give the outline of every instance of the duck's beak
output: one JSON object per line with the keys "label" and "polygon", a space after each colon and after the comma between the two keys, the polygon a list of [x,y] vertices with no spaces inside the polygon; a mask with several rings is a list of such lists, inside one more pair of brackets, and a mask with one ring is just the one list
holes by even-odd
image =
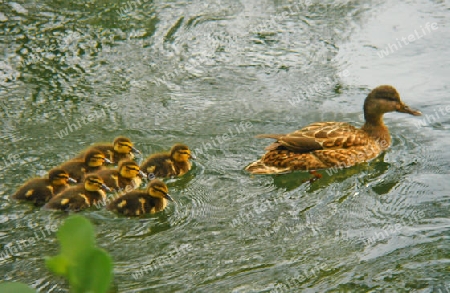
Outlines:
{"label": "duck's beak", "polygon": [[107,164],[112,164],[111,160],[110,160],[106,158],[104,158],[104,162]]}
{"label": "duck's beak", "polygon": [[191,153],[190,156],[191,159],[195,160],[198,158],[194,155],[196,154]]}
{"label": "duck's beak", "polygon": [[76,183],[78,182],[74,179],[70,177],[68,179],[68,183]]}
{"label": "duck's beak", "polygon": [[146,178],[147,176],[147,174],[140,170],[139,169],[139,174],[142,178]]}
{"label": "duck's beak", "polygon": [[109,192],[112,190],[107,186],[104,184],[102,184],[101,188],[106,191]]}
{"label": "duck's beak", "polygon": [[173,198],[168,194],[166,192],[165,197],[165,198],[173,202],[175,202]]}
{"label": "duck's beak", "polygon": [[131,147],[131,152],[136,154],[139,155],[142,153],[137,149],[133,147]]}
{"label": "duck's beak", "polygon": [[420,116],[423,114],[420,111],[412,109],[408,106],[405,104],[403,103],[397,106],[397,112],[406,113],[416,116]]}

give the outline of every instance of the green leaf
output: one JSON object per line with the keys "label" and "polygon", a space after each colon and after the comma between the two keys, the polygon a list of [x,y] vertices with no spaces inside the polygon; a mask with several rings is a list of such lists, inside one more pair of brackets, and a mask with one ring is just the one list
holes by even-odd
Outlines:
{"label": "green leaf", "polygon": [[21,283],[11,282],[7,282],[9,283],[4,283],[0,284],[0,292],[5,293],[35,293],[37,292],[26,285]]}
{"label": "green leaf", "polygon": [[91,252],[90,256],[84,264],[84,267],[80,268],[79,272],[82,274],[83,286],[85,292],[96,292],[100,293],[107,292],[109,286],[112,279],[113,271],[112,260],[110,256],[107,252],[100,248],[93,248]]}
{"label": "green leaf", "polygon": [[68,272],[69,263],[66,257],[62,255],[58,255],[53,257],[48,257],[46,260],[46,265],[48,269],[57,275],[62,276],[67,276]]}
{"label": "green leaf", "polygon": [[60,243],[61,249],[61,255],[67,258],[70,263],[74,261],[84,254],[88,253],[90,249],[95,247],[95,234],[94,229],[91,223],[85,218],[81,216],[76,215],[68,218],[60,228],[57,233],[57,237]]}
{"label": "green leaf", "polygon": [[56,274],[63,276],[69,281],[71,293],[84,293],[88,292],[95,293],[103,293],[107,291],[113,275],[113,269],[112,260],[109,254],[105,250],[95,247],[95,238],[94,229],[92,225],[88,220],[81,216],[70,216],[58,230],[57,237],[60,243],[61,251],[59,255],[47,259],[46,262],[47,267]]}

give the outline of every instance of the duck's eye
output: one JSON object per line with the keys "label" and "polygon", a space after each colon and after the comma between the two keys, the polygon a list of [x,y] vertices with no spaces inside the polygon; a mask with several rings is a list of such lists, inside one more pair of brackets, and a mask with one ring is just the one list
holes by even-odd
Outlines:
{"label": "duck's eye", "polygon": [[124,143],[119,143],[119,146],[127,147],[131,148],[132,146],[128,144]]}
{"label": "duck's eye", "polygon": [[397,102],[398,102],[398,99],[396,97],[390,96],[386,96],[388,97],[384,97],[382,98],[388,101]]}

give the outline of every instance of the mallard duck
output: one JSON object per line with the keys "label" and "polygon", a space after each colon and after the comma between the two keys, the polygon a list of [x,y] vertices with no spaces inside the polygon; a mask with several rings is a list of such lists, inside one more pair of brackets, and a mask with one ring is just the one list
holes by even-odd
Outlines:
{"label": "mallard duck", "polygon": [[76,159],[70,160],[64,163],[57,168],[65,170],[69,173],[70,177],[81,183],[84,179],[85,174],[94,172],[105,168],[104,163],[110,163],[110,162],[101,151],[96,149],[93,149],[88,151],[85,155],[84,159]]}
{"label": "mallard duck", "polygon": [[138,190],[132,191],[116,199],[107,206],[107,209],[128,216],[138,216],[149,213],[152,214],[164,210],[167,204],[167,200],[173,201],[172,197],[168,193],[168,187],[161,181],[157,179],[153,179],[149,184],[146,191]]}
{"label": "mallard duck", "polygon": [[402,102],[396,89],[389,85],[382,85],[372,90],[365,100],[363,109],[364,109],[365,124],[360,129],[344,122],[320,122],[312,124],[289,134],[268,134],[258,135],[259,138],[272,138],[277,140],[266,148],[267,152],[259,160],[249,165],[244,169],[254,174],[270,174],[283,173],[298,170],[314,170],[339,167],[340,168],[353,166],[358,163],[367,161],[377,156],[384,150],[390,146],[391,142],[389,131],[383,122],[383,114],[394,111],[418,116],[422,113],[412,109]]}
{"label": "mallard duck", "polygon": [[41,206],[47,202],[53,197],[57,194],[61,192],[69,187],[69,182],[76,183],[74,179],[70,178],[68,173],[61,169],[55,169],[49,172],[48,178],[38,178],[32,179],[28,181],[18,189],[18,190],[12,197],[12,199],[29,201],[33,202],[35,206]]}
{"label": "mallard duck", "polygon": [[110,191],[108,187],[104,183],[101,177],[97,175],[93,174],[88,174],[85,179],[84,182],[77,185],[69,188],[64,191],[58,195],[52,198],[44,207],[45,209],[56,210],[69,210],[78,211],[89,207],[97,203],[106,199],[106,195],[103,190]]}
{"label": "mallard duck", "polygon": [[97,149],[103,152],[106,158],[108,158],[113,164],[117,164],[120,160],[125,159],[134,159],[134,154],[140,154],[140,151],[134,148],[133,144],[129,138],[121,136],[114,138],[113,144],[96,144],[92,146],[85,151],[79,154],[76,158],[83,158],[87,151],[94,149]]}
{"label": "mallard duck", "polygon": [[140,167],[142,171],[148,174],[153,174],[157,177],[162,177],[162,178],[174,176],[180,176],[188,172],[191,168],[191,164],[189,159],[195,159],[195,155],[191,153],[187,145],[181,144],[175,144],[171,149],[169,153],[162,153],[154,154],[147,158],[145,162]]}
{"label": "mallard duck", "polygon": [[121,160],[117,168],[118,169],[106,169],[97,171],[93,173],[101,177],[106,185],[111,189],[116,190],[125,189],[130,190],[135,189],[140,186],[141,182],[142,182],[141,177],[146,177],[146,174],[141,171],[138,164],[131,160]]}

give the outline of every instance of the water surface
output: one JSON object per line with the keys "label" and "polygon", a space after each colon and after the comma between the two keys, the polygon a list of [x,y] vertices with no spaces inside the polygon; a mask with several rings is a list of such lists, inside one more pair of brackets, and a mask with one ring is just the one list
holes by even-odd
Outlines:
{"label": "water surface", "polygon": [[[176,142],[187,143],[199,156],[192,171],[181,178],[168,180],[170,192],[177,201],[160,214],[140,219],[118,217],[106,211],[93,209],[81,212],[96,225],[98,244],[111,253],[115,264],[114,288],[118,292],[446,292],[450,290],[449,253],[449,154],[448,146],[450,118],[448,95],[449,58],[448,23],[450,8],[446,1],[261,1],[71,1],[40,1],[1,2],[0,17],[2,56],[0,60],[1,130],[3,153],[0,159],[0,237],[1,249],[0,271],[4,280],[25,282],[43,292],[67,292],[67,284],[50,274],[44,266],[43,256],[57,254],[58,247],[51,225],[60,224],[67,216],[40,210],[28,205],[12,202],[8,197],[27,179],[41,175],[96,141],[111,141],[118,135],[128,135],[145,155],[169,149]],[[348,121],[359,127],[363,124],[362,104],[369,91],[379,84],[391,84],[397,88],[405,102],[423,112],[422,118],[392,112],[384,117],[394,139],[392,147],[372,162],[329,174],[313,184],[305,183],[310,175],[300,172],[278,176],[251,176],[243,171],[244,166],[262,155],[269,140],[253,138],[258,133],[287,133],[315,121]],[[417,31],[420,37],[406,45],[401,41]],[[85,123],[90,114],[94,121]]]}

